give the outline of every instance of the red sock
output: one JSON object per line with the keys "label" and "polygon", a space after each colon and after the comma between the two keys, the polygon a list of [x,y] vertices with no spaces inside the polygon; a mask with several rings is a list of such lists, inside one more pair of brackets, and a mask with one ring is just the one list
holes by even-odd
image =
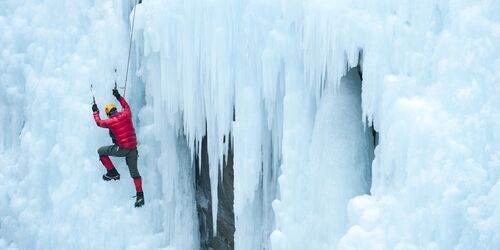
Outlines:
{"label": "red sock", "polygon": [[102,156],[101,155],[100,160],[105,167],[108,171],[114,168],[113,164],[108,156]]}
{"label": "red sock", "polygon": [[134,178],[134,180],[133,178],[136,189],[136,192],[143,192],[142,185],[142,178],[140,177],[138,178]]}

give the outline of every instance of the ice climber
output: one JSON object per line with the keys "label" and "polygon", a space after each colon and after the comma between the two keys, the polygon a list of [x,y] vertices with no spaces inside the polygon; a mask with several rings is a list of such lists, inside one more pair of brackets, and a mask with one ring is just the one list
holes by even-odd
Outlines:
{"label": "ice climber", "polygon": [[127,164],[137,192],[136,198],[135,207],[141,207],[144,203],[144,196],[142,186],[142,180],[137,167],[138,155],[136,135],[132,120],[132,117],[129,105],[119,93],[117,89],[113,89],[113,94],[120,103],[123,109],[123,112],[118,112],[116,106],[112,104],[108,104],[104,109],[109,119],[103,120],[100,119],[99,110],[95,102],[92,107],[93,114],[96,124],[100,127],[109,129],[109,133],[113,141],[114,145],[99,147],[98,152],[99,156],[102,163],[107,170],[107,173],[102,176],[105,181],[116,180],[120,180],[120,175],[114,166],[109,156],[118,157],[125,157]]}

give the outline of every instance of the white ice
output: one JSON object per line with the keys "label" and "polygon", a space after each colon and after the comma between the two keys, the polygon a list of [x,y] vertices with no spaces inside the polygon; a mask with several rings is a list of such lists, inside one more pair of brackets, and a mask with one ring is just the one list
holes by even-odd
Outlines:
{"label": "white ice", "polygon": [[[500,49],[500,1],[492,0],[363,1],[359,0],[212,0],[208,1],[146,0],[138,6],[130,75],[126,97],[131,104],[139,140],[139,168],[144,179],[146,207],[133,209],[133,188],[124,161],[115,160],[123,179],[115,183],[103,183],[99,176],[105,171],[98,160],[96,148],[110,143],[106,131],[95,127],[90,110],[90,83],[94,83],[97,102],[101,106],[114,101],[110,93],[115,78],[123,84],[133,4],[134,0],[27,1],[3,0],[0,15],[0,249],[199,249],[199,232],[195,200],[193,156],[199,152],[201,139],[207,135],[212,190],[216,189],[231,135],[234,147],[235,249],[500,249]],[[372,124],[379,134],[377,148],[373,148]],[[354,69],[359,63],[363,74],[362,82]],[[219,197],[212,191],[212,202],[216,206]]]}

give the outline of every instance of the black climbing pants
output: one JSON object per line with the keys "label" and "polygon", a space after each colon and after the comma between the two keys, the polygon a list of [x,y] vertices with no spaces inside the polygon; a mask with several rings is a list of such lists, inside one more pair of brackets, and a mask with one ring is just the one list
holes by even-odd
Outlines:
{"label": "black climbing pants", "polygon": [[137,178],[141,178],[140,174],[139,173],[137,165],[138,157],[138,152],[137,148],[132,149],[122,148],[121,148],[117,145],[111,145],[109,146],[104,146],[99,148],[98,151],[99,156],[125,157],[130,173],[131,177],[135,179]]}

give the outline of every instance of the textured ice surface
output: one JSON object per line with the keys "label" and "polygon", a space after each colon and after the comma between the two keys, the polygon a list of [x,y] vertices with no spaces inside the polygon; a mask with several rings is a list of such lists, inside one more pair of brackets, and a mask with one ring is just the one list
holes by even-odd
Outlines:
{"label": "textured ice surface", "polygon": [[[113,67],[119,69],[118,82],[122,82],[125,69],[132,1],[105,0],[101,1],[3,1],[0,15],[0,248],[13,249],[101,249],[197,249],[199,244],[193,184],[193,157],[203,136],[207,135],[212,190],[216,190],[220,167],[228,148],[228,137],[233,136],[234,158],[236,249],[500,249],[500,98],[500,1],[434,0],[413,1],[309,0],[270,1],[260,0],[214,0],[208,1],[146,0],[138,7],[131,76],[126,96],[131,103],[140,143],[140,170],[144,180],[147,206],[140,210],[132,208],[133,187],[123,161],[115,161],[124,178],[119,183],[103,183],[100,179],[103,169],[97,159],[96,147],[110,142],[105,131],[94,126],[90,111],[89,82],[95,83],[98,105],[114,102],[110,92],[114,78]],[[379,145],[373,150],[368,126],[372,124],[379,133]],[[361,87],[358,76],[348,69],[359,64],[364,75]],[[213,191],[212,201],[216,208],[218,198]]]}
{"label": "textured ice surface", "polygon": [[[0,42],[1,46],[0,73],[0,249],[153,249],[171,245],[182,249],[197,248],[193,199],[190,188],[189,153],[183,151],[182,145],[176,148],[176,132],[167,128],[161,137],[151,135],[150,128],[153,121],[147,107],[138,115],[142,103],[139,90],[127,96],[132,106],[140,140],[140,168],[143,179],[147,206],[138,210],[133,207],[135,190],[123,160],[113,160],[122,176],[122,181],[104,184],[100,176],[105,172],[98,160],[97,147],[111,143],[107,131],[96,127],[89,108],[91,103],[90,83],[94,84],[97,102],[102,110],[108,102],[116,102],[111,94],[114,78],[114,66],[119,70],[118,83],[123,81],[128,45],[128,17],[132,5],[123,1],[3,1],[0,13]],[[160,139],[172,157],[163,157],[153,150],[161,147],[155,144]],[[165,184],[175,184],[170,178],[176,180],[174,189]]]}

